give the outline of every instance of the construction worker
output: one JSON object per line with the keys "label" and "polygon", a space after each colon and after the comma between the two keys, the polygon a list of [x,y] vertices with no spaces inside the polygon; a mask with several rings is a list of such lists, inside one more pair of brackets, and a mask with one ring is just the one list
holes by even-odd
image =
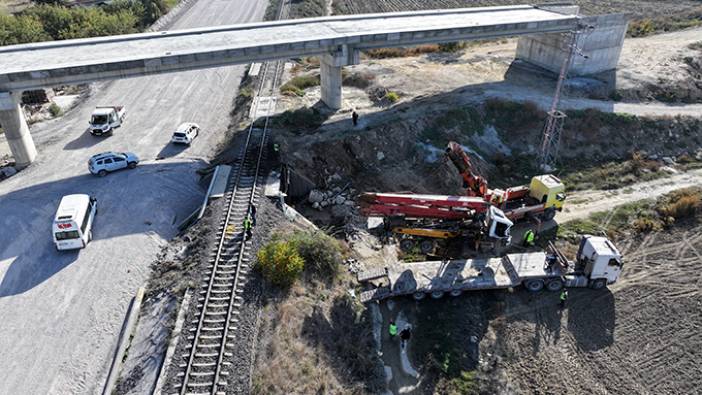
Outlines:
{"label": "construction worker", "polygon": [[250,214],[247,214],[247,215],[244,220],[243,225],[246,235],[246,240],[250,239],[252,235],[252,222]]}
{"label": "construction worker", "polygon": [[411,330],[410,326],[406,326],[400,333],[401,344],[401,348],[404,349],[411,336]]}
{"label": "construction worker", "polygon": [[533,230],[529,229],[524,235],[523,242],[523,246],[526,247],[533,247],[534,245],[535,238],[535,234]]}
{"label": "construction worker", "polygon": [[395,320],[391,320],[389,326],[389,333],[392,339],[393,338],[398,334],[397,326],[394,321]]}
{"label": "construction worker", "polygon": [[255,227],[257,222],[256,219],[256,210],[257,212],[256,206],[252,204],[250,207],[250,215],[252,219],[252,227]]}
{"label": "construction worker", "polygon": [[560,299],[560,307],[561,309],[565,307],[565,304],[568,298],[568,293],[567,289],[563,288],[561,291],[559,299]]}

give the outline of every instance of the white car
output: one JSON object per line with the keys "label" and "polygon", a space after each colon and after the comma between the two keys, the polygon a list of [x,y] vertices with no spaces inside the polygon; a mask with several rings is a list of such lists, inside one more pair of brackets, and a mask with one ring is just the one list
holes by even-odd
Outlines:
{"label": "white car", "polygon": [[174,133],[171,140],[174,143],[185,144],[189,145],[199,133],[200,129],[198,125],[194,123],[182,123],[177,129]]}
{"label": "white car", "polygon": [[127,152],[123,153],[113,152],[105,152],[103,153],[97,154],[91,157],[88,163],[89,167],[89,171],[93,174],[104,177],[107,173],[127,168],[132,169],[136,167],[139,162],[139,158],[135,154]]}

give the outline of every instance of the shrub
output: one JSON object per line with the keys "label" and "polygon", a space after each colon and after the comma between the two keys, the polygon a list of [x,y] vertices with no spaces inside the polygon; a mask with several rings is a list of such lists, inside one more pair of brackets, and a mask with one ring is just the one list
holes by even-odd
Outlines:
{"label": "shrub", "polygon": [[677,219],[685,218],[693,216],[701,210],[702,206],[702,191],[697,188],[686,188],[680,190],[674,191],[661,198],[657,206],[657,209],[661,216]]}
{"label": "shrub", "polygon": [[631,37],[639,37],[646,36],[652,34],[655,30],[653,22],[651,19],[644,19],[642,20],[634,21],[630,22],[627,33]]}
{"label": "shrub", "polygon": [[344,76],[343,81],[343,85],[348,86],[352,86],[360,89],[364,89],[369,87],[372,83],[376,76],[368,72],[356,72],[351,74]]}
{"label": "shrub", "polygon": [[504,131],[523,130],[527,130],[540,131],[545,114],[539,110],[537,105],[532,102],[526,102],[522,103],[509,101],[498,99],[488,99],[485,105],[486,119],[492,123],[495,127]]}
{"label": "shrub", "polygon": [[281,93],[287,93],[296,95],[301,97],[305,95],[304,90],[310,87],[317,86],[320,84],[320,75],[304,75],[302,76],[298,76],[293,78],[284,84],[280,89]]}
{"label": "shrub", "polygon": [[260,249],[257,254],[257,267],[265,278],[273,284],[278,286],[285,287],[292,285],[304,269],[304,261],[296,249],[294,243],[277,240],[273,240]]}
{"label": "shrub", "polygon": [[314,276],[327,278],[334,277],[338,274],[340,265],[342,261],[342,249],[340,243],[336,240],[323,232],[318,231],[314,232],[298,232],[293,235],[291,242],[296,248],[301,257],[304,259],[306,272]]}
{"label": "shrub", "polygon": [[465,48],[466,46],[464,42],[449,42],[447,43],[443,43],[438,45],[438,49],[443,52],[456,52]]}
{"label": "shrub", "polygon": [[60,2],[54,2],[46,1],[42,4],[30,7],[20,13],[13,16],[0,14],[0,45],[9,45],[41,41],[91,37],[131,33],[141,30],[155,21],[166,12],[175,4],[175,0],[142,0],[138,1],[118,0],[103,7],[93,7],[89,8],[79,7],[67,8]]}
{"label": "shrub", "polygon": [[303,107],[293,110],[288,110],[272,119],[273,124],[281,127],[285,127],[303,129],[312,129],[317,127],[323,123],[325,118],[316,108]]}
{"label": "shrub", "polygon": [[440,52],[439,45],[433,44],[428,45],[423,45],[407,48],[383,48],[371,49],[364,52],[369,58],[379,59],[414,56],[426,53]]}
{"label": "shrub", "polygon": [[52,116],[53,117],[57,117],[62,114],[62,109],[57,104],[52,102],[50,106],[49,107],[49,111]]}
{"label": "shrub", "polygon": [[387,93],[386,92],[385,98],[392,103],[393,103],[397,102],[400,98],[399,94],[395,92],[391,91]]}

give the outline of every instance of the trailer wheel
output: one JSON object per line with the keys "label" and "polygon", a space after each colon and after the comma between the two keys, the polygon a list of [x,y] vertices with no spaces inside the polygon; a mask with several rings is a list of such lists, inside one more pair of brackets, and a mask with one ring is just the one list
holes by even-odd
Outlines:
{"label": "trailer wheel", "polygon": [[431,240],[423,240],[419,245],[420,251],[424,254],[429,254],[433,252],[434,248],[434,242]]}
{"label": "trailer wheel", "polygon": [[563,282],[559,279],[553,279],[546,284],[546,287],[548,291],[555,292],[560,291],[563,287]]}
{"label": "trailer wheel", "polygon": [[409,239],[404,239],[400,241],[400,249],[405,252],[409,252],[410,251],[414,248],[415,244],[413,240]]}
{"label": "trailer wheel", "polygon": [[539,279],[532,279],[525,282],[525,287],[531,292],[538,292],[542,290],[544,286],[544,284],[543,280]]}
{"label": "trailer wheel", "polygon": [[446,292],[440,291],[434,291],[431,293],[431,297],[434,299],[439,299],[443,297],[445,293]]}
{"label": "trailer wheel", "polygon": [[415,292],[413,295],[414,300],[418,300],[417,301],[424,299],[426,296],[427,295],[423,292]]}
{"label": "trailer wheel", "polygon": [[543,212],[541,217],[543,221],[548,221],[552,220],[555,216],[556,212],[556,209],[553,207],[549,207]]}
{"label": "trailer wheel", "polygon": [[458,289],[454,289],[450,291],[450,295],[453,297],[456,297],[461,295],[462,294],[462,290]]}
{"label": "trailer wheel", "polygon": [[606,286],[606,280],[604,279],[597,279],[591,284],[591,288],[595,290],[600,290],[605,288]]}

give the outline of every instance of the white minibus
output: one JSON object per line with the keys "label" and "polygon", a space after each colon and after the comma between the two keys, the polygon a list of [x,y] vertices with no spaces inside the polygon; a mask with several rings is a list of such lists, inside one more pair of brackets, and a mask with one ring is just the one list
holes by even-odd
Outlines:
{"label": "white minibus", "polygon": [[91,230],[97,210],[97,200],[93,197],[83,194],[75,194],[64,196],[61,200],[52,227],[54,240],[57,250],[64,250],[84,248],[92,239],[92,234]]}

